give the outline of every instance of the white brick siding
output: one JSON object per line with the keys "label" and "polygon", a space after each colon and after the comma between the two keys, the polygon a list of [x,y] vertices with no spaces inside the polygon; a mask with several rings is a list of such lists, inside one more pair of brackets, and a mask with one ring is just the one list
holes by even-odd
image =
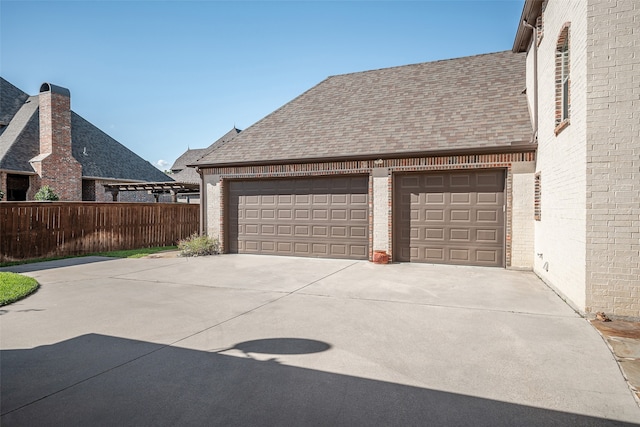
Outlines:
{"label": "white brick siding", "polygon": [[[586,305],[585,286],[585,263],[586,243],[585,238],[586,216],[586,111],[587,63],[586,51],[587,39],[587,8],[584,0],[550,0],[545,12],[544,37],[539,47],[538,58],[539,123],[537,169],[541,173],[542,187],[542,220],[535,222],[535,249],[534,270],[539,276],[566,297],[580,310],[585,310]],[[570,22],[570,86],[571,102],[570,125],[555,136],[555,54],[557,39],[565,22]],[[528,76],[533,74],[532,61],[528,60]],[[533,56],[533,47],[528,55]]]}
{"label": "white brick siding", "polygon": [[587,312],[601,311],[621,317],[640,317],[640,3],[636,0],[589,0],[587,10],[587,100],[587,144],[586,255]]}

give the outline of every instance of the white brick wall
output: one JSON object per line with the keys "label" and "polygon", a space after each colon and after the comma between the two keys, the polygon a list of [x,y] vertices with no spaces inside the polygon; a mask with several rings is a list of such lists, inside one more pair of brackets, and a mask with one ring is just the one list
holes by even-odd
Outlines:
{"label": "white brick wall", "polygon": [[[585,263],[586,243],[585,238],[586,216],[586,142],[587,34],[587,6],[585,0],[550,0],[545,11],[544,34],[538,53],[539,126],[537,168],[541,173],[542,193],[541,202],[542,220],[535,222],[535,253],[542,256],[534,256],[534,270],[539,276],[571,301],[574,306],[583,311],[586,307],[585,284]],[[570,21],[570,84],[571,102],[570,125],[556,136],[554,132],[555,126],[555,53],[557,40],[563,25]],[[528,75],[533,75],[532,61],[528,60]],[[529,55],[534,54],[531,48]]]}
{"label": "white brick wall", "polygon": [[383,250],[388,252],[391,246],[389,239],[389,202],[389,176],[377,176],[373,175],[373,250]]}
{"label": "white brick wall", "polygon": [[640,318],[640,2],[636,0],[589,0],[587,10],[587,74],[587,153],[586,246],[587,311],[601,311],[618,316]]}
{"label": "white brick wall", "polygon": [[532,269],[534,264],[534,172],[535,164],[513,166],[512,193],[512,240],[511,267],[519,269]]}

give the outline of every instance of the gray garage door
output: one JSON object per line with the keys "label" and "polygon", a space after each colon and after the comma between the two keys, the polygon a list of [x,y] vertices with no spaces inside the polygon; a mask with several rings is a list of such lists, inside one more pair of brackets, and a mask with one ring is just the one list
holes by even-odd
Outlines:
{"label": "gray garage door", "polygon": [[394,178],[394,242],[395,258],[400,261],[493,266],[504,266],[504,172],[500,170],[446,172],[399,175]]}
{"label": "gray garage door", "polygon": [[350,177],[231,181],[229,186],[228,229],[230,252],[358,259],[368,259],[368,177]]}

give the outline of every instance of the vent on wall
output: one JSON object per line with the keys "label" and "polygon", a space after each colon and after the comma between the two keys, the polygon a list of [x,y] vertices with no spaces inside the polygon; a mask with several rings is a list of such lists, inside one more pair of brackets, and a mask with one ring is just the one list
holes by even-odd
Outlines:
{"label": "vent on wall", "polygon": [[541,173],[539,172],[535,174],[534,179],[534,217],[536,221],[541,221]]}

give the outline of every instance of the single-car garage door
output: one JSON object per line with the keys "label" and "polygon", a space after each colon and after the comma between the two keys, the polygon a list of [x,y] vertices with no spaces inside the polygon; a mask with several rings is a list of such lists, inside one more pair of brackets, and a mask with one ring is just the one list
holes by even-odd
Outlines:
{"label": "single-car garage door", "polygon": [[394,248],[396,261],[404,261],[471,265],[504,266],[504,170],[480,170],[396,175],[394,182]]}
{"label": "single-car garage door", "polygon": [[368,177],[358,176],[336,177],[231,181],[229,187],[228,223],[229,249],[230,253],[247,253],[359,259],[367,259],[369,250],[368,199]]}

